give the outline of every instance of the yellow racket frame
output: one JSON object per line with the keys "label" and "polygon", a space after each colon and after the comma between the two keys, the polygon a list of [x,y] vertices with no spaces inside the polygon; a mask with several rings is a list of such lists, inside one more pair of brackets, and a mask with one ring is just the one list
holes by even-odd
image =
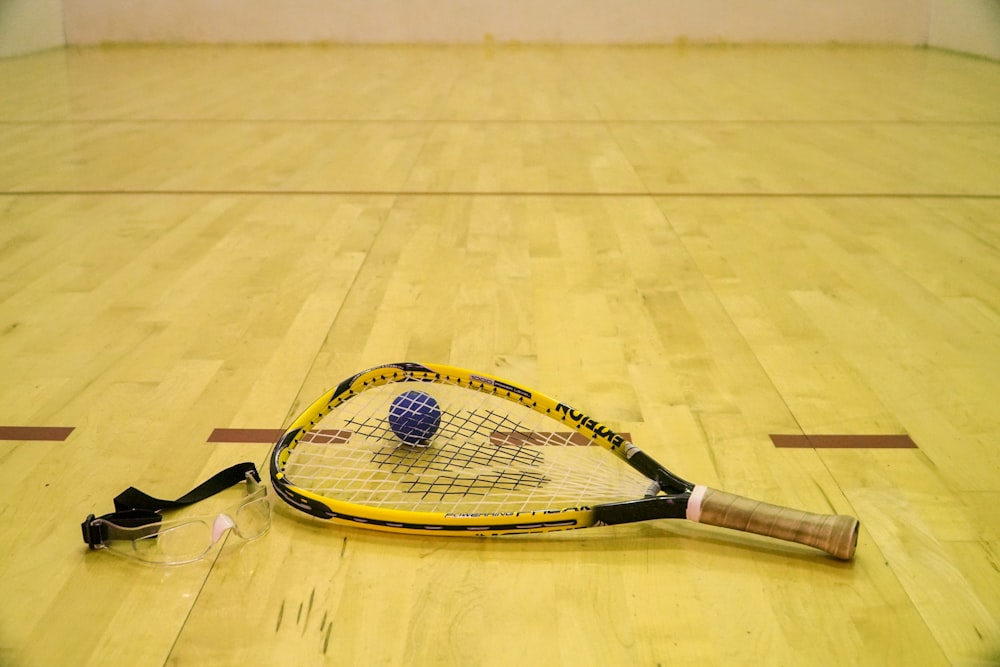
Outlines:
{"label": "yellow racket frame", "polygon": [[271,458],[271,476],[275,492],[291,505],[307,513],[335,523],[399,533],[424,534],[431,532],[451,535],[480,536],[552,531],[588,527],[596,523],[593,509],[587,506],[559,508],[522,512],[495,512],[460,514],[409,511],[360,505],[326,497],[296,486],[284,473],[288,458],[304,434],[317,425],[325,414],[367,389],[400,381],[444,382],[500,397],[552,417],[628,462],[631,455],[638,451],[635,446],[610,428],[582,413],[545,395],[491,375],[446,365],[404,363],[377,366],[356,374],[314,401],[288,428],[273,450]]}

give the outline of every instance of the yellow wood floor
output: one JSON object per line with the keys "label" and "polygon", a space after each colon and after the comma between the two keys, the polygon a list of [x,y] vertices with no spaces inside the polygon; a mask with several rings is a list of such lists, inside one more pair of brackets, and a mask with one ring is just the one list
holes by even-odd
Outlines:
{"label": "yellow wood floor", "polygon": [[[362,47],[116,48],[54,51],[0,62],[0,426],[74,426],[65,441],[0,440],[0,665],[110,665],[985,665],[1000,659],[1000,64],[933,50],[897,48],[483,47]],[[205,561],[172,569],[147,566],[84,547],[78,526],[86,514],[110,512],[112,497],[127,486],[174,498],[231,462],[267,460],[268,443],[208,443],[214,428],[280,428],[322,391],[367,365],[400,360],[433,361],[493,372],[557,396],[632,434],[638,444],[690,480],[813,511],[854,513],[863,523],[857,558],[847,565],[806,548],[680,522],[658,522],[536,537],[458,540],[393,536],[311,523],[276,505],[270,534],[250,544],[230,538]],[[918,449],[777,449],[771,434],[909,434]],[[200,514],[230,503],[235,491],[199,506]]]}

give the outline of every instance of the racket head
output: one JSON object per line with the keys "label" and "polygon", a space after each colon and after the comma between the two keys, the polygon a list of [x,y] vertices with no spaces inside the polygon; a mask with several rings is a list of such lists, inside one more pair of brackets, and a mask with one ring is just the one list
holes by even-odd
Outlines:
{"label": "racket head", "polygon": [[[497,377],[449,366],[405,362],[374,367],[348,378],[315,401],[289,427],[272,451],[270,470],[274,491],[289,505],[315,517],[342,524],[403,533],[450,535],[490,535],[585,528],[598,522],[593,508],[602,504],[629,501],[659,493],[660,485],[629,462],[641,452],[617,432],[554,399]],[[433,405],[441,414],[398,415],[399,397],[406,394],[408,404]],[[435,424],[434,432],[411,438],[399,432],[400,424]],[[414,400],[415,394],[425,394],[434,400]]]}

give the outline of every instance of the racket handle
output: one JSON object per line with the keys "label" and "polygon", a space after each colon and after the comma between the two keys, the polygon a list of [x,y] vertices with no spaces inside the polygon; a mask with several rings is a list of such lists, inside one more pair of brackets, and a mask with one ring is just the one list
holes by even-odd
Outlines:
{"label": "racket handle", "polygon": [[695,487],[688,504],[687,518],[698,522],[757,534],[816,547],[840,559],[848,560],[853,557],[858,537],[859,523],[856,518],[843,515],[820,515],[761,502],[699,485]]}

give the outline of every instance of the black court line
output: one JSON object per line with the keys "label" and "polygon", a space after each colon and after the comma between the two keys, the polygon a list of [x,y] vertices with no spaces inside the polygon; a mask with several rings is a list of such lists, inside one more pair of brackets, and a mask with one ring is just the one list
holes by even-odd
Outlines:
{"label": "black court line", "polygon": [[50,125],[209,124],[307,124],[404,125],[408,124],[439,125],[477,125],[486,124],[509,125],[679,125],[683,126],[694,125],[796,125],[800,126],[819,125],[838,125],[959,126],[987,126],[1000,125],[1000,119],[969,120],[957,119],[860,119],[841,118],[835,119],[687,118],[505,118],[378,118],[366,117],[324,118],[295,117],[283,118],[257,118],[183,117],[163,118],[135,117],[105,118],[0,119],[0,125]]}
{"label": "black court line", "polygon": [[854,192],[722,192],[696,191],[679,192],[663,191],[525,191],[509,190],[481,191],[467,190],[445,191],[336,189],[314,190],[206,189],[202,190],[186,189],[159,190],[153,189],[89,189],[85,190],[53,189],[49,190],[12,190],[0,191],[0,196],[14,197],[55,196],[358,196],[381,197],[561,197],[584,198],[719,198],[822,199],[935,199],[958,200],[991,200],[1000,199],[1000,193],[948,193],[892,192],[876,193]]}

